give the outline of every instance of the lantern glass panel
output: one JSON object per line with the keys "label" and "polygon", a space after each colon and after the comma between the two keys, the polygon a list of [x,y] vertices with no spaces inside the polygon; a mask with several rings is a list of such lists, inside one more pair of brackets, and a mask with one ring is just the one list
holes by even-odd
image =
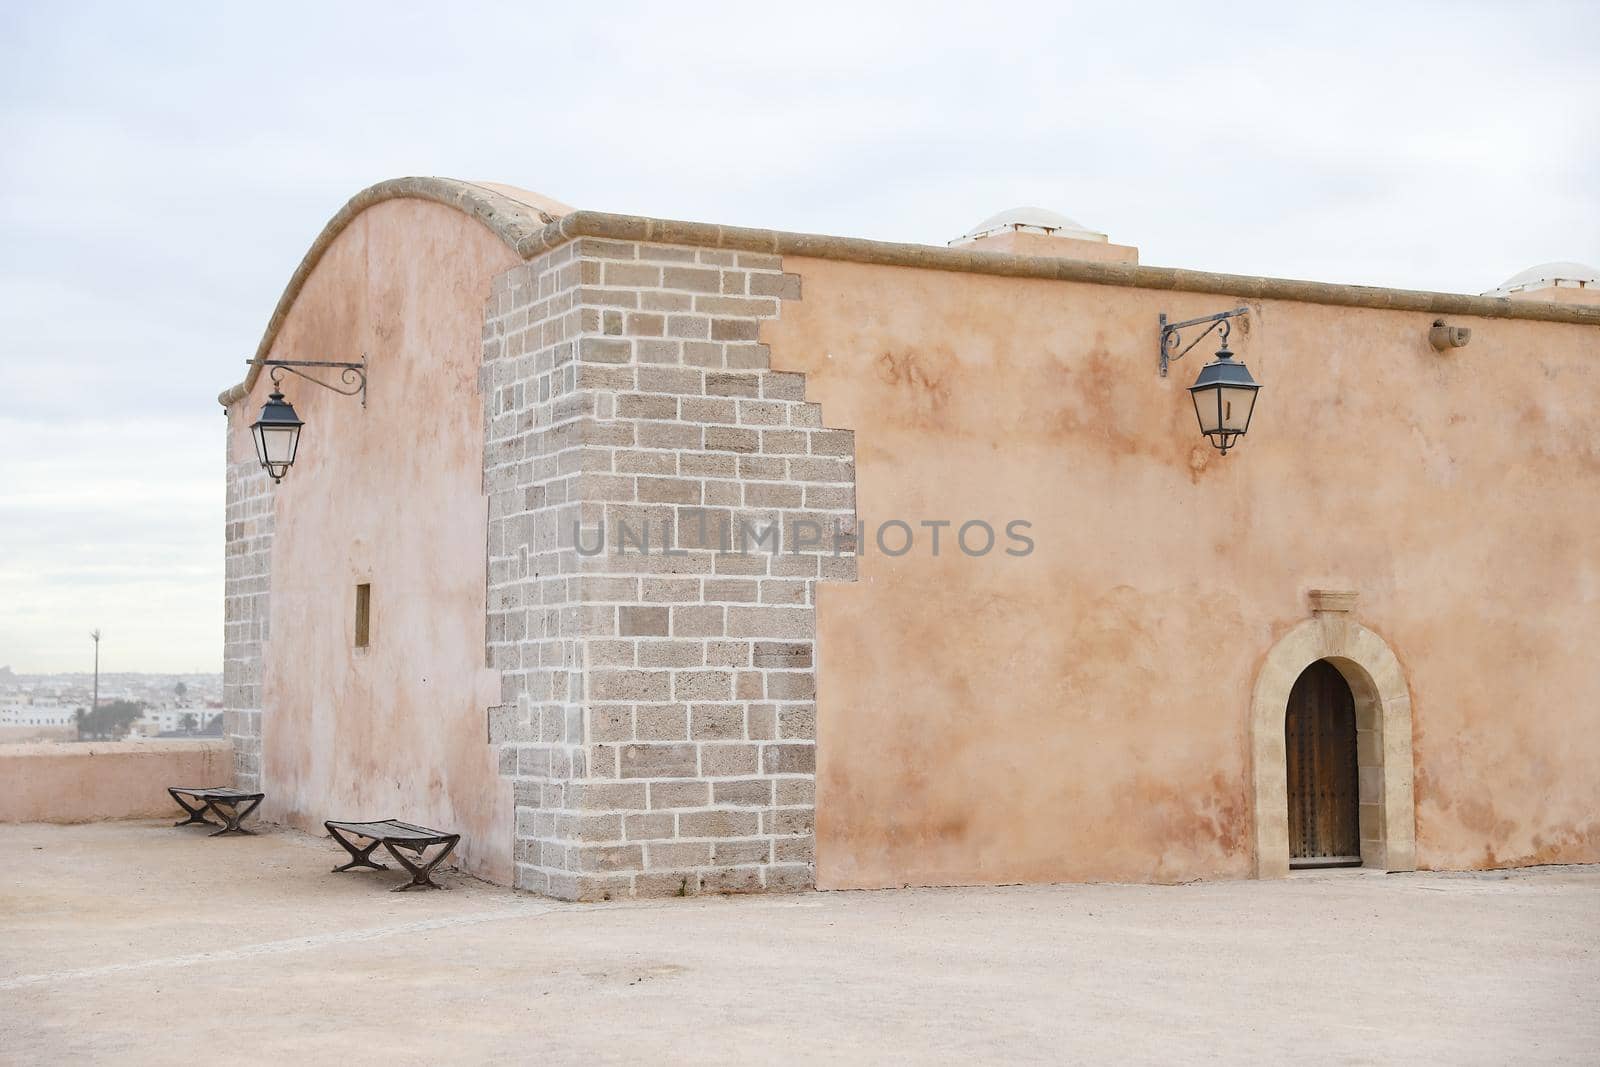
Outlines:
{"label": "lantern glass panel", "polygon": [[300,426],[276,427],[268,425],[257,425],[256,432],[258,457],[264,465],[291,465],[295,458]]}
{"label": "lantern glass panel", "polygon": [[1212,434],[1221,428],[1222,416],[1218,401],[1219,387],[1211,387],[1192,391],[1191,394],[1200,428],[1203,434]]}
{"label": "lantern glass panel", "polygon": [[1218,402],[1220,406],[1220,429],[1243,432],[1248,429],[1251,415],[1257,392],[1254,388],[1223,386],[1218,389]]}
{"label": "lantern glass panel", "polygon": [[275,427],[262,427],[261,433],[262,443],[262,452],[270,464],[291,464],[294,460],[294,451],[299,444],[299,426],[279,428]]}

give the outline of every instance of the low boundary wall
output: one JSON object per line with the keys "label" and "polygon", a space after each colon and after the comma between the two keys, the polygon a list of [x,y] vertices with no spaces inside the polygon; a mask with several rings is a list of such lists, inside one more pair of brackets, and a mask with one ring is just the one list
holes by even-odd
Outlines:
{"label": "low boundary wall", "polygon": [[70,823],[180,815],[165,789],[171,785],[228,786],[233,784],[232,745],[226,740],[152,740],[117,742],[14,744],[0,746],[0,823],[33,822]]}

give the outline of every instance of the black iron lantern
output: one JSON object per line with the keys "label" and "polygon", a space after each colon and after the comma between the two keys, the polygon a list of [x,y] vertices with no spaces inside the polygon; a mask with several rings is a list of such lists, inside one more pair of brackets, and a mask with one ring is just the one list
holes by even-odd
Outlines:
{"label": "black iron lantern", "polygon": [[[257,365],[270,368],[273,390],[258,419],[251,427],[259,463],[279,484],[294,462],[303,423],[281,392],[281,374],[287,372],[345,396],[359,396],[364,409],[366,404],[367,363],[365,353],[360,362],[307,361],[303,360],[263,360]],[[339,369],[342,387],[299,370],[306,367]]]}
{"label": "black iron lantern", "polygon": [[[1214,361],[1204,366],[1189,390],[1201,431],[1222,454],[1226,454],[1248,430],[1260,386],[1242,363],[1235,362],[1228,345],[1232,319],[1249,313],[1247,306],[1179,322],[1169,322],[1165,313],[1159,315],[1160,333],[1159,374],[1166,378],[1169,363],[1182,358],[1213,330],[1219,330],[1221,344]],[[1180,350],[1180,332],[1196,326],[1206,327]]]}
{"label": "black iron lantern", "polygon": [[1203,367],[1190,391],[1201,431],[1224,456],[1248,429],[1257,395],[1261,387],[1256,383],[1243,363],[1235,362],[1225,339],[1214,360]]}
{"label": "black iron lantern", "polygon": [[275,483],[279,483],[295,460],[300,432],[303,424],[292,407],[284,398],[283,394],[275,389],[263,407],[260,416],[251,428],[259,461],[272,477]]}

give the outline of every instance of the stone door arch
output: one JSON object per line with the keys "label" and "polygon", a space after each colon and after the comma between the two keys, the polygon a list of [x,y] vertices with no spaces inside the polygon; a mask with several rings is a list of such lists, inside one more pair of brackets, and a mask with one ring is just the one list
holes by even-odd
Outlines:
{"label": "stone door arch", "polygon": [[1333,663],[1348,684],[1355,699],[1362,865],[1392,871],[1415,870],[1415,816],[1414,812],[1411,701],[1399,659],[1382,638],[1353,619],[1355,593],[1312,592],[1313,617],[1295,626],[1274,645],[1258,673],[1252,696],[1251,717],[1252,768],[1257,877],[1283,877],[1289,870],[1285,712],[1293,685],[1307,666],[1321,659]]}

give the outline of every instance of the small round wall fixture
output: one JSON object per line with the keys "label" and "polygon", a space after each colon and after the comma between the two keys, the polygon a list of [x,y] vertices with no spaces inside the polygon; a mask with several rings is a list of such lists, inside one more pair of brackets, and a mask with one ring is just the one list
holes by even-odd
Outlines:
{"label": "small round wall fixture", "polygon": [[1214,360],[1202,368],[1194,384],[1189,389],[1201,431],[1224,456],[1248,430],[1256,397],[1261,387],[1257,384],[1244,364],[1236,361],[1224,341]]}
{"label": "small round wall fixture", "polygon": [[264,405],[258,419],[251,427],[258,459],[276,483],[280,483],[295,459],[300,433],[303,423],[282,393],[275,388]]}

